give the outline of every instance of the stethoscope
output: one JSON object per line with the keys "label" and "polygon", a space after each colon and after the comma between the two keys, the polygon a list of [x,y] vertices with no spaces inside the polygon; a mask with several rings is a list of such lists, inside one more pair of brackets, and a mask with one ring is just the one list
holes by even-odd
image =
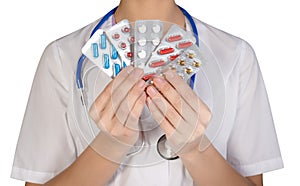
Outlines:
{"label": "stethoscope", "polygon": [[[161,157],[167,160],[173,160],[179,158],[172,150],[168,145],[167,140],[165,135],[162,135],[157,142],[157,151]],[[86,105],[83,94],[84,96],[83,90],[84,88],[82,80],[82,74],[81,76],[83,64],[86,58],[87,57],[83,54],[82,54],[79,59],[78,61],[76,73],[76,80],[77,88],[80,90],[81,98],[82,103],[85,109],[86,117],[88,117]],[[199,44],[198,31],[195,23],[192,17],[186,10],[179,6],[178,6],[190,23],[193,33],[196,39],[196,45],[199,46]],[[113,15],[118,7],[115,7],[105,15],[103,17],[100,21],[95,27],[91,33],[90,38],[91,38],[98,29]],[[193,75],[190,79],[189,84],[192,89],[194,88],[195,75]],[[127,154],[127,156],[130,156],[135,154],[139,152],[140,150],[137,151],[132,153]],[[141,150],[144,145],[144,139],[142,139],[142,144],[140,148]],[[89,123],[90,128],[91,128],[91,124]]]}

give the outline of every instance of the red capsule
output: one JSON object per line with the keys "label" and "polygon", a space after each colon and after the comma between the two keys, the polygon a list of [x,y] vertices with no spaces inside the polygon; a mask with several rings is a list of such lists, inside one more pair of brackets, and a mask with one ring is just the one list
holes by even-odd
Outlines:
{"label": "red capsule", "polygon": [[169,47],[171,48],[167,48],[161,49],[157,52],[161,55],[169,54],[175,51],[174,48],[173,48]]}
{"label": "red capsule", "polygon": [[193,43],[189,41],[185,42],[182,42],[177,44],[177,48],[179,48],[180,49],[189,47],[193,45]]}
{"label": "red capsule", "polygon": [[155,74],[153,73],[154,74],[149,74],[144,76],[142,79],[145,81],[146,81],[153,77]]}
{"label": "red capsule", "polygon": [[172,55],[169,57],[170,61],[176,60],[175,59],[179,56],[181,55],[179,54],[174,54],[176,55]]}
{"label": "red capsule", "polygon": [[165,65],[165,61],[164,60],[161,60],[152,62],[151,63],[149,66],[153,68],[161,66],[164,66]]}
{"label": "red capsule", "polygon": [[172,42],[181,40],[182,38],[182,36],[180,35],[175,35],[173,36],[169,36],[167,39],[168,42]]}

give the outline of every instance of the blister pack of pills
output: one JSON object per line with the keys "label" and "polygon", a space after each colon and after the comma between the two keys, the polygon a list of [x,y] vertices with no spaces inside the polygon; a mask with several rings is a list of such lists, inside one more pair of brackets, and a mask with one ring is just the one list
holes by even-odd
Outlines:
{"label": "blister pack of pills", "polygon": [[160,44],[161,38],[163,34],[163,22],[162,22],[158,20],[139,20],[135,22],[135,26],[134,33],[136,43],[134,45],[134,66],[144,69],[145,66],[151,55],[151,54],[156,47]]}
{"label": "blister pack of pills", "polygon": [[131,63],[133,58],[132,45],[135,41],[135,39],[131,31],[132,30],[130,24],[127,20],[122,20],[122,21],[112,27],[108,30],[106,32],[107,37],[111,44],[115,47],[118,52],[122,62],[122,68],[132,64]]}
{"label": "blister pack of pills", "polygon": [[145,65],[144,70],[145,73],[147,78],[146,79],[157,73],[161,68],[167,65],[174,60],[183,53],[183,51],[195,44],[196,40],[195,37],[178,26],[176,25],[172,25],[161,41],[159,45],[152,53],[151,57],[150,58]]}
{"label": "blister pack of pills", "polygon": [[98,29],[95,33],[85,45],[82,49],[82,53],[105,72],[109,76],[113,78],[119,73],[121,69],[129,65],[132,65],[143,69],[145,74],[143,78],[147,82],[153,75],[160,75],[169,69],[175,70],[186,82],[192,75],[198,71],[203,61],[199,47],[195,45],[196,39],[193,34],[184,30],[178,26],[156,20],[139,20],[134,23],[133,30],[128,20],[123,20],[107,30]]}
{"label": "blister pack of pills", "polygon": [[158,71],[158,74],[162,74],[166,71],[168,70],[172,70],[176,71],[178,75],[182,77],[186,82],[191,76],[199,71],[202,64],[202,61],[204,61],[204,59],[198,46],[194,44],[185,50],[184,49],[183,53],[174,60],[161,69],[161,71]]}
{"label": "blister pack of pills", "polygon": [[119,58],[118,53],[114,46],[110,44],[105,33],[102,29],[98,29],[94,34],[88,41],[84,46],[82,49],[82,53],[91,61],[99,67],[105,73],[109,76],[112,77],[119,73],[119,72],[121,68],[121,62]]}

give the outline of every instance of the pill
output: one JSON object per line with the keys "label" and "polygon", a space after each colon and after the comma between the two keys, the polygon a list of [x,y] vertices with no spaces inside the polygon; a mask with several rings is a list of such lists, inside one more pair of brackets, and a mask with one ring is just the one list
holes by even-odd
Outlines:
{"label": "pill", "polygon": [[127,66],[125,62],[123,60],[123,68],[126,68]]}
{"label": "pill", "polygon": [[156,46],[160,43],[160,39],[157,37],[153,39],[152,42],[153,45]]}
{"label": "pill", "polygon": [[105,34],[101,34],[100,39],[100,45],[101,49],[106,49],[106,35]]}
{"label": "pill", "polygon": [[142,38],[138,40],[138,44],[141,46],[145,46],[146,44],[146,38]]}
{"label": "pill", "polygon": [[119,47],[124,50],[124,48],[125,50],[127,46],[125,42],[120,42]]}
{"label": "pill", "polygon": [[138,57],[142,59],[146,57],[146,51],[144,50],[140,50],[138,53]]}
{"label": "pill", "polygon": [[103,56],[104,66],[105,69],[109,69],[110,68],[110,64],[109,55],[108,54],[104,54]]}
{"label": "pill", "polygon": [[93,51],[93,56],[94,58],[98,58],[99,57],[98,44],[97,43],[93,43],[92,45]]}
{"label": "pill", "polygon": [[191,74],[192,73],[192,69],[190,68],[186,68],[185,71],[187,74]]}
{"label": "pill", "polygon": [[202,64],[198,61],[194,60],[193,65],[193,66],[198,67],[202,66],[200,65]]}
{"label": "pill", "polygon": [[132,58],[133,57],[133,53],[131,52],[127,52],[126,55],[127,58]]}
{"label": "pill", "polygon": [[128,40],[130,43],[134,43],[135,41],[135,37],[134,36],[130,36],[128,39]]}
{"label": "pill", "polygon": [[174,54],[176,55],[172,55],[169,57],[170,61],[176,60],[175,59],[179,56],[181,55],[179,54]]}
{"label": "pill", "polygon": [[118,40],[120,38],[120,34],[116,33],[114,34],[113,34],[112,38],[116,40]]}
{"label": "pill", "polygon": [[138,27],[138,31],[141,33],[145,33],[147,29],[145,25],[141,25]]}
{"label": "pill", "polygon": [[154,26],[153,24],[152,31],[155,33],[159,33],[161,29],[159,25],[155,24]]}
{"label": "pill", "polygon": [[115,47],[112,45],[111,56],[112,59],[114,60],[118,58],[118,53]]}
{"label": "pill", "polygon": [[178,41],[182,39],[182,35],[171,35],[173,36],[169,36],[167,39],[168,42],[171,42]]}
{"label": "pill", "polygon": [[155,68],[155,67],[164,66],[165,65],[165,61],[163,60],[157,60],[159,61],[155,61],[151,62],[150,67]]}
{"label": "pill", "polygon": [[178,62],[179,65],[184,66],[186,64],[185,60],[181,59],[179,59]]}
{"label": "pill", "polygon": [[142,79],[145,81],[146,81],[153,77],[155,74],[153,73],[154,74],[149,74],[144,76]]}
{"label": "pill", "polygon": [[189,41],[185,42],[182,42],[177,44],[177,48],[180,49],[187,48],[193,45],[193,43]]}
{"label": "pill", "polygon": [[187,57],[191,59],[195,57],[195,55],[193,51],[191,51],[187,53]]}
{"label": "pill", "polygon": [[128,26],[124,26],[122,29],[122,32],[126,33],[130,32],[130,28]]}
{"label": "pill", "polygon": [[173,52],[174,52],[174,48],[168,47],[170,48],[165,48],[158,50],[158,54],[162,55],[169,54]]}
{"label": "pill", "polygon": [[121,69],[119,64],[114,64],[115,71],[115,75],[116,77],[119,73]]}

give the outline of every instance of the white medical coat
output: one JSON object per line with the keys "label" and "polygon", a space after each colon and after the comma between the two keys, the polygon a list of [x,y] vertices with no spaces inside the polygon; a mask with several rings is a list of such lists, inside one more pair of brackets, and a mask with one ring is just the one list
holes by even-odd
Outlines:
{"label": "white medical coat", "polygon": [[[47,46],[41,58],[33,83],[16,150],[11,177],[33,183],[43,183],[50,179],[74,162],[94,138],[85,119],[75,81],[77,62],[81,54],[81,48],[88,40],[91,32],[99,20],[83,28],[53,42]],[[200,46],[205,45],[211,50],[218,65],[224,82],[225,111],[222,118],[222,122],[212,138],[212,143],[222,156],[243,176],[250,176],[281,168],[283,164],[277,139],[267,95],[264,83],[254,51],[248,43],[241,39],[219,30],[194,18],[200,39]],[[108,185],[193,185],[192,179],[180,160],[170,161],[161,159],[155,149],[148,148],[135,156],[124,161],[131,166],[120,166]],[[89,107],[93,100],[104,88],[111,79],[96,68],[90,68],[94,65],[87,59],[83,71],[87,103]],[[140,123],[148,126],[152,129],[145,133],[146,144],[155,147],[157,139],[161,136],[162,132],[152,117],[145,109]],[[200,72],[196,75],[194,91],[211,107],[213,101],[204,75]],[[102,26],[104,30],[112,26],[112,17]],[[97,133],[97,128],[92,123],[94,129]]]}

